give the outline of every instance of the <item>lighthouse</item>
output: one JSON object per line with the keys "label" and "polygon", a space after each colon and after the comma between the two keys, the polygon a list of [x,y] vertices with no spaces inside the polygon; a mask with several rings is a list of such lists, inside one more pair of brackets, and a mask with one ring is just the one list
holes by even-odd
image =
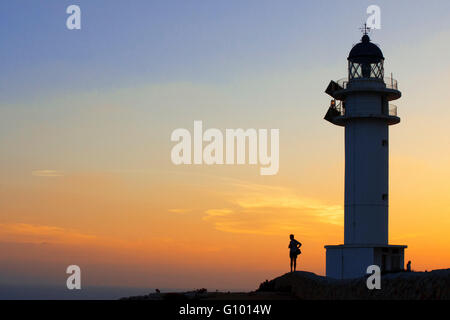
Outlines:
{"label": "lighthouse", "polygon": [[396,80],[384,76],[384,57],[380,48],[371,41],[365,27],[364,34],[360,42],[351,49],[348,58],[348,78],[330,82],[325,92],[333,98],[324,119],[331,123],[345,128],[345,155],[344,244],[326,246],[326,275],[331,278],[342,279],[357,278],[366,275],[367,267],[371,265],[378,265],[382,271],[395,271],[403,269],[405,245],[390,245],[388,237],[389,189],[389,127],[401,123],[397,111],[397,107],[389,103],[402,97]]}

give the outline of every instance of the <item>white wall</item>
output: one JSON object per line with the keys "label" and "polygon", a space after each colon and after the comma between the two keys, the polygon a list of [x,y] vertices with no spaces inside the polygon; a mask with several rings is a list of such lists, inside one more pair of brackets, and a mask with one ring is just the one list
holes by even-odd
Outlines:
{"label": "white wall", "polygon": [[388,145],[383,145],[383,140],[388,141],[388,125],[384,120],[373,118],[358,118],[350,120],[346,125],[345,132],[345,235],[344,239],[345,244],[388,244],[388,199],[383,200],[383,194],[388,195],[388,180],[389,176],[388,169],[388,160],[389,154]]}

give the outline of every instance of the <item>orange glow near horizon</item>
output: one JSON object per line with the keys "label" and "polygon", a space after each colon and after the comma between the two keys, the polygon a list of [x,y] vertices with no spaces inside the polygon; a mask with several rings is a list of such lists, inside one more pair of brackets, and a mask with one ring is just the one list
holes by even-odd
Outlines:
{"label": "orange glow near horizon", "polygon": [[[32,183],[2,190],[2,209],[21,219],[2,219],[0,226],[0,244],[8,253],[0,262],[7,265],[11,274],[21,271],[32,277],[54,281],[57,267],[64,269],[64,265],[79,264],[85,271],[87,284],[96,285],[114,285],[148,287],[181,288],[205,287],[223,289],[254,289],[262,281],[285,273],[288,269],[288,235],[293,232],[303,244],[299,265],[299,269],[324,274],[325,254],[324,245],[343,243],[343,207],[338,203],[342,189],[328,199],[325,193],[322,199],[313,197],[314,191],[305,196],[293,187],[267,185],[205,174],[167,172],[163,174],[152,173],[144,178],[140,175],[132,174],[31,175]],[[445,268],[450,260],[450,241],[446,233],[448,226],[448,205],[441,199],[446,196],[444,190],[424,195],[435,199],[431,221],[424,223],[423,218],[430,203],[411,203],[410,199],[424,192],[426,179],[440,179],[445,186],[445,178],[437,174],[433,168],[421,168],[422,175],[410,178],[408,185],[401,187],[398,182],[392,183],[393,196],[391,202],[390,225],[390,242],[394,244],[407,244],[406,259],[413,261],[413,268],[419,270]],[[403,159],[391,163],[394,178],[409,174],[411,166]],[[58,276],[63,280],[65,275],[61,271]]]}

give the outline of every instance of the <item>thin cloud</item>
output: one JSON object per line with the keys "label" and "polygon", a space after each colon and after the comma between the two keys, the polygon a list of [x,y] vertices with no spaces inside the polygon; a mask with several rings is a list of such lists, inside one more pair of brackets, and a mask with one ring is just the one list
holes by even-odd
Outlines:
{"label": "thin cloud", "polygon": [[180,214],[183,214],[188,213],[192,211],[191,209],[175,208],[173,209],[168,209],[168,212]]}
{"label": "thin cloud", "polygon": [[64,176],[64,172],[55,170],[34,170],[33,172],[32,170],[32,175],[38,177],[59,177]]}
{"label": "thin cloud", "polygon": [[209,209],[211,210],[206,210],[207,217],[221,217],[228,216],[233,213],[233,210],[229,209]]}
{"label": "thin cloud", "polygon": [[43,244],[41,243],[66,244],[81,243],[90,241],[96,238],[95,236],[81,233],[77,231],[54,226],[25,224],[23,223],[11,223],[7,224],[0,224],[0,241],[5,242],[28,243],[36,243]]}
{"label": "thin cloud", "polygon": [[232,181],[233,192],[224,192],[224,197],[228,199],[231,207],[210,209],[206,210],[203,219],[212,222],[216,229],[225,232],[268,235],[284,233],[289,230],[299,230],[303,235],[310,234],[314,236],[309,230],[313,230],[314,225],[321,224],[343,226],[343,208],[339,205],[329,205],[318,200],[299,196],[292,190],[287,188],[246,183],[241,181]]}

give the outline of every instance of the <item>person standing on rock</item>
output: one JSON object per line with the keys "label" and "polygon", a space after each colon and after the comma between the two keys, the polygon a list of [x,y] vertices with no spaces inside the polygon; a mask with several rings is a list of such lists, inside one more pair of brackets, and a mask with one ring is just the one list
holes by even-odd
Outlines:
{"label": "person standing on rock", "polygon": [[290,266],[291,272],[294,271],[296,271],[296,263],[297,257],[300,253],[301,254],[300,248],[302,244],[298,241],[294,239],[294,235],[292,233],[290,236],[290,242],[288,247],[290,250]]}

